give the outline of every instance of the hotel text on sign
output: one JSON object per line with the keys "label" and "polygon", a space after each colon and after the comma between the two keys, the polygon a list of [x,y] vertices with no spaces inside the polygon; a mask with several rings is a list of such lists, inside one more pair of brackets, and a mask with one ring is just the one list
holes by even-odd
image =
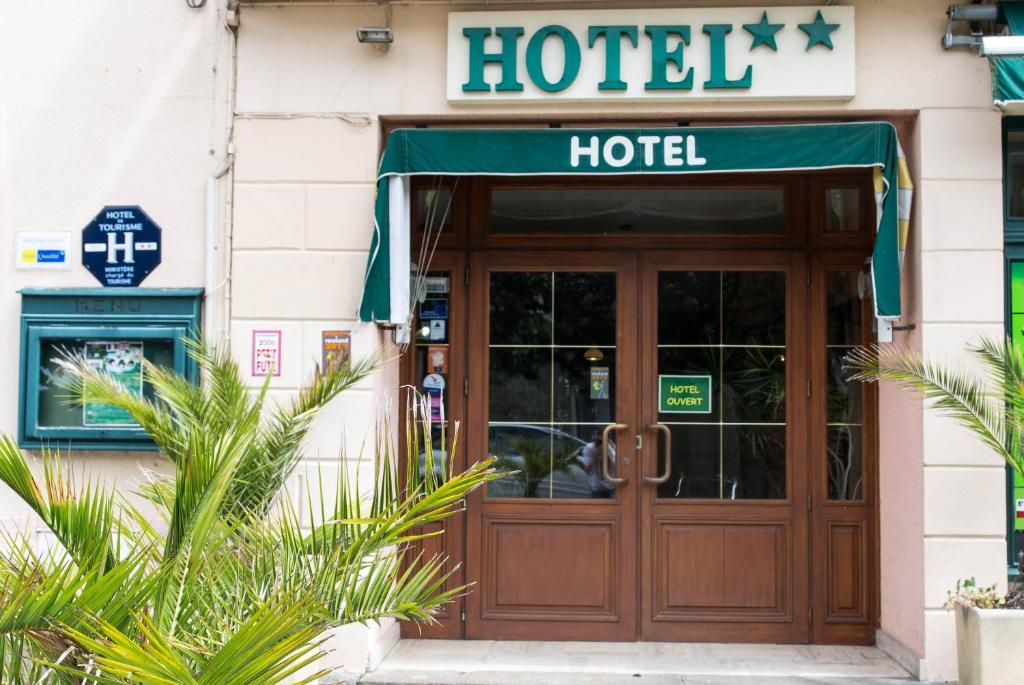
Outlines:
{"label": "hotel text on sign", "polygon": [[456,104],[510,101],[591,100],[775,100],[794,99],[843,100],[855,96],[855,7],[834,5],[815,7],[683,8],[474,12],[452,12],[448,17],[447,98]]}

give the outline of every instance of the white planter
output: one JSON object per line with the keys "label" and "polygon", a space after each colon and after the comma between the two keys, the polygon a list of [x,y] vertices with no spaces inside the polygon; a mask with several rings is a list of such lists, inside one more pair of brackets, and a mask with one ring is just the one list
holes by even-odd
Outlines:
{"label": "white planter", "polygon": [[955,612],[956,621],[959,685],[1001,685],[1024,683],[1024,661],[1021,656],[1024,645],[1024,610],[987,609],[983,610],[971,607],[958,607]]}

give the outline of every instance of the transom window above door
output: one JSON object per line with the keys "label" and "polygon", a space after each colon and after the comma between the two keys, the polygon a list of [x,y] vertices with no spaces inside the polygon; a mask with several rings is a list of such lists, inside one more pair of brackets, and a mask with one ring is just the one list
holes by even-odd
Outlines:
{"label": "transom window above door", "polygon": [[500,234],[528,234],[538,232],[578,233],[697,234],[781,234],[786,232],[786,191],[784,186],[740,187],[561,187],[494,187],[490,194],[490,232]]}

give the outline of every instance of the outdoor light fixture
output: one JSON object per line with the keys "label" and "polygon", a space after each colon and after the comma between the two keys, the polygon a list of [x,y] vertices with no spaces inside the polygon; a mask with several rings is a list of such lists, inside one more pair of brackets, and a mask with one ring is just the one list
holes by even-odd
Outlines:
{"label": "outdoor light fixture", "polygon": [[393,33],[391,28],[387,27],[362,27],[356,30],[357,39],[360,43],[379,44],[389,44],[393,42]]}
{"label": "outdoor light fixture", "polygon": [[[983,43],[991,38],[1005,38],[1001,36],[995,36],[997,25],[1000,21],[1000,8],[998,4],[975,4],[950,5],[947,9],[947,21],[946,30],[942,38],[943,48],[947,50],[956,47],[965,47],[984,50]],[[969,34],[954,34],[954,22],[967,22]],[[1015,52],[988,52],[984,54],[1020,54]]]}

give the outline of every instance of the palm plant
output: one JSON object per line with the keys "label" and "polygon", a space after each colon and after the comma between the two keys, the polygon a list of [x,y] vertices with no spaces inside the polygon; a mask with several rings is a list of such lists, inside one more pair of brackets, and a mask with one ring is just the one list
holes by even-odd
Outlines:
{"label": "palm plant", "polygon": [[971,431],[1002,458],[1018,474],[1024,476],[1024,455],[1021,448],[1024,435],[1024,349],[1010,340],[982,339],[980,343],[968,346],[969,351],[980,361],[983,372],[979,377],[960,364],[943,364],[897,346],[882,349],[876,346],[857,348],[847,356],[845,366],[851,373],[851,380],[889,380],[919,392],[943,415],[949,416]]}
{"label": "palm plant", "polygon": [[419,471],[420,434],[430,435],[430,409],[414,396],[407,405],[410,457],[402,474],[386,422],[376,443],[373,493],[368,502],[340,463],[337,483],[323,476],[295,501],[286,495],[285,484],[302,458],[302,443],[317,412],[338,395],[367,377],[380,365],[374,359],[321,371],[289,404],[270,406],[266,383],[255,394],[245,387],[237,365],[224,349],[207,349],[192,343],[188,351],[203,373],[200,387],[167,369],[149,365],[143,370],[154,399],[131,393],[105,374],[72,357],[60,361],[73,397],[106,403],[128,412],[170,460],[172,474],[149,474],[138,493],[158,512],[154,520],[108,484],[93,479],[77,488],[59,453],[44,451],[39,474],[11,438],[0,436],[0,479],[35,512],[57,544],[38,552],[25,532],[10,532],[0,543],[0,683],[264,684],[318,680],[325,632],[342,624],[394,618],[430,622],[433,612],[465,589],[450,587],[444,558],[415,558],[412,551],[424,527],[461,511],[466,495],[497,475],[488,461],[436,478],[431,440],[425,440],[427,470]]}

